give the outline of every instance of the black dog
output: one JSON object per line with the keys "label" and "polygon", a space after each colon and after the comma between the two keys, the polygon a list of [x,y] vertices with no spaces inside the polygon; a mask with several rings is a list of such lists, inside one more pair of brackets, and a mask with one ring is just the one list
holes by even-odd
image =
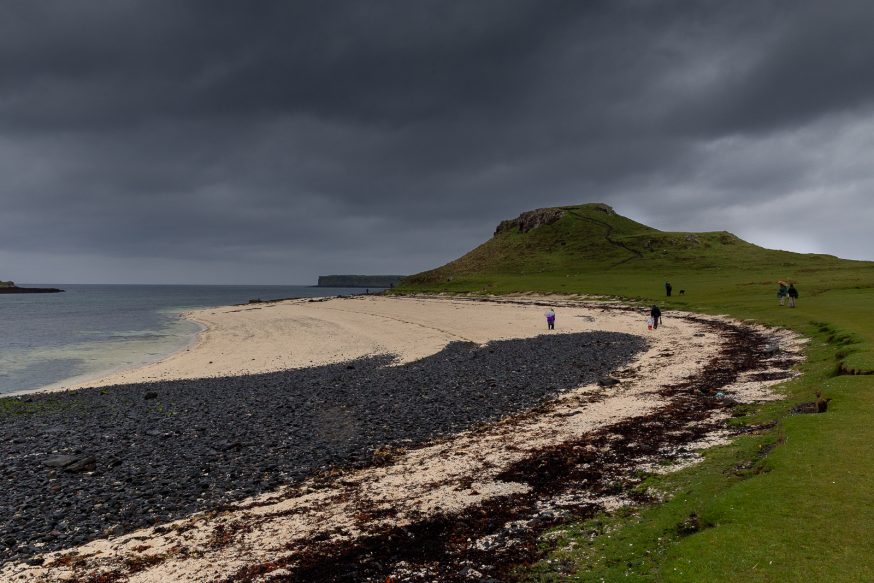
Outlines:
{"label": "black dog", "polygon": [[685,291],[686,290],[682,289],[679,291],[679,295],[683,296],[684,294],[685,296]]}

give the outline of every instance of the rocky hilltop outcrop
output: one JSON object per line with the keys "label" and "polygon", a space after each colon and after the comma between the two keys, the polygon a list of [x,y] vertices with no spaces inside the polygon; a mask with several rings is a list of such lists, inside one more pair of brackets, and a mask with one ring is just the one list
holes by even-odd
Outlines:
{"label": "rocky hilltop outcrop", "polygon": [[521,233],[525,233],[543,225],[548,225],[554,223],[563,217],[565,213],[564,209],[554,208],[543,208],[530,211],[524,212],[514,219],[501,221],[494,233],[496,235],[510,231],[517,231]]}
{"label": "rocky hilltop outcrop", "polygon": [[603,203],[590,203],[585,205],[573,207],[562,207],[542,208],[524,212],[514,219],[501,221],[495,231],[494,235],[515,231],[526,233],[541,226],[553,224],[569,213],[573,214],[574,209],[579,210],[584,208],[591,213],[603,214],[609,217],[617,216],[613,208]]}

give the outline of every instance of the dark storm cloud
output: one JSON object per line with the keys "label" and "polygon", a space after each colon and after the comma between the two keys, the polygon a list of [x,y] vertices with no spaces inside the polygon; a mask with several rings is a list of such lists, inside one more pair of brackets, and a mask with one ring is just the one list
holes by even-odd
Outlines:
{"label": "dark storm cloud", "polygon": [[[305,114],[354,122],[395,124],[485,106],[498,100],[512,86],[522,59],[545,40],[536,30],[551,31],[561,26],[572,5],[557,3],[545,12],[532,3],[451,3],[433,2],[344,2],[294,3],[266,2],[244,7],[237,2],[125,2],[111,5],[109,11],[80,9],[82,4],[62,6],[37,3],[20,5],[4,27],[4,85],[12,87],[20,119],[35,125],[51,122],[51,130],[63,124],[139,123],[162,117],[191,119]],[[62,97],[46,90],[64,90]]]}
{"label": "dark storm cloud", "polygon": [[[261,279],[266,282],[311,281],[319,271],[412,272],[445,262],[487,238],[496,220],[539,206],[602,200],[664,229],[730,229],[757,238],[850,255],[860,247],[845,242],[846,228],[817,223],[815,206],[823,195],[865,217],[864,196],[874,179],[861,154],[871,143],[874,78],[866,71],[874,56],[874,7],[868,3],[655,1],[565,2],[504,1],[278,2],[129,1],[4,3],[0,32],[0,253],[3,271],[18,271],[33,279],[53,279],[38,263],[61,255],[90,274],[96,258],[106,258],[103,280],[133,281],[165,264],[164,281]],[[806,242],[791,237],[812,225],[818,232]],[[211,262],[217,267],[205,274],[196,270]]]}

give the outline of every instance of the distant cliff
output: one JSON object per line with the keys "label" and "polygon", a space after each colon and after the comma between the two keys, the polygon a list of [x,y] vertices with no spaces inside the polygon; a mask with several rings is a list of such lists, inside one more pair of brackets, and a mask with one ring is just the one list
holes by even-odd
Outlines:
{"label": "distant cliff", "polygon": [[391,288],[397,285],[404,276],[394,275],[327,275],[318,277],[318,287],[347,287],[378,288]]}
{"label": "distant cliff", "polygon": [[37,288],[19,287],[14,284],[14,282],[8,281],[2,281],[0,284],[0,294],[10,294],[33,293],[54,293],[63,292],[64,290],[56,288]]}

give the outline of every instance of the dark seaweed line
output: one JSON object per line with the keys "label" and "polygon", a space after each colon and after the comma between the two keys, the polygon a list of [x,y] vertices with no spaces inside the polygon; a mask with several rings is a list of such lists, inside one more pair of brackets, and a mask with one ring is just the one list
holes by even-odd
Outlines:
{"label": "dark seaweed line", "polygon": [[[765,337],[747,327],[706,320],[700,320],[729,337],[721,354],[693,379],[662,390],[661,395],[672,400],[654,413],[610,426],[580,440],[544,449],[504,471],[499,479],[529,484],[531,492],[493,500],[459,515],[439,515],[410,526],[377,533],[351,543],[314,543],[267,564],[248,566],[220,582],[252,581],[259,576],[282,567],[291,572],[274,581],[383,582],[392,576],[392,568],[400,563],[415,566],[421,574],[392,579],[396,581],[430,581],[436,576],[440,582],[452,583],[470,581],[468,568],[472,564],[493,580],[509,580],[514,566],[533,562],[539,558],[538,536],[545,529],[568,519],[555,517],[537,518],[537,502],[554,495],[583,489],[594,494],[614,494],[631,490],[641,479],[630,474],[628,460],[664,457],[664,449],[696,441],[720,425],[707,422],[713,411],[727,407],[723,402],[705,396],[735,381],[741,373],[755,369],[764,353]],[[499,531],[505,523],[527,518],[536,524],[514,544],[486,552],[475,549],[468,542]],[[577,520],[589,517],[601,509],[597,506],[584,504],[574,510],[569,518]],[[637,495],[637,502],[647,502],[647,498]]]}

